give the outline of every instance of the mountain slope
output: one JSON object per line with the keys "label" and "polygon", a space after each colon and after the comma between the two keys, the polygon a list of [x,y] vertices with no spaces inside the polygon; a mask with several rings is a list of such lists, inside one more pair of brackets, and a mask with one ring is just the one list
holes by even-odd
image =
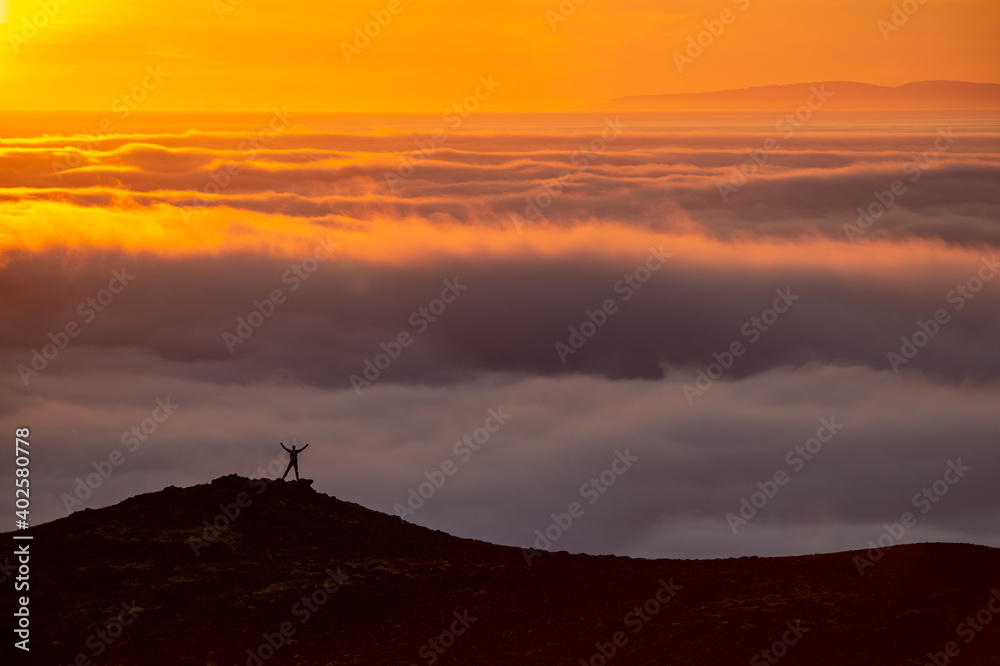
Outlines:
{"label": "mountain slope", "polygon": [[[1000,84],[974,83],[954,81],[927,81],[913,82],[897,87],[888,87],[862,83],[841,81],[765,86],[703,93],[671,94],[622,97],[594,106],[592,110],[634,111],[720,111],[735,112],[758,111],[791,111],[810,102],[826,111],[969,110],[1000,109]],[[816,90],[823,92],[819,98],[813,94]]]}
{"label": "mountain slope", "polygon": [[[966,644],[955,626],[987,605],[993,588],[1000,587],[1000,550],[959,544],[925,544],[893,547],[861,577],[851,553],[798,557],[713,560],[655,560],[542,553],[528,565],[521,550],[454,537],[315,492],[308,482],[258,481],[231,475],[204,485],[145,494],[104,509],[83,511],[32,529],[32,664],[299,664],[303,665],[348,664],[601,664],[613,652],[613,664],[768,664],[760,650],[769,649],[785,664],[923,664],[951,640],[961,646],[957,664],[1000,664],[1000,622],[992,623]],[[3,629],[10,636],[12,615],[4,611]],[[223,528],[214,533],[203,520]]]}

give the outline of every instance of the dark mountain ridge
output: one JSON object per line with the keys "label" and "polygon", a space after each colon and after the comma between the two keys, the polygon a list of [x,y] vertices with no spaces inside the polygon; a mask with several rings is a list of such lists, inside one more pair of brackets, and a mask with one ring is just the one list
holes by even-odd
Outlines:
{"label": "dark mountain ridge", "polygon": [[[936,652],[953,664],[1000,664],[1000,621],[973,630],[967,618],[984,620],[993,594],[1000,611],[1000,550],[963,544],[915,544],[884,549],[798,557],[701,560],[654,560],[539,552],[529,559],[521,549],[458,538],[316,492],[309,481],[254,480],[232,475],[205,484],[138,495],[112,507],[83,511],[31,529],[31,662],[18,650],[10,663],[70,665],[198,664],[204,666],[267,665],[554,664],[812,664],[927,664]],[[3,613],[8,647],[14,626],[11,612]],[[871,558],[872,565],[859,574],[858,557]],[[959,651],[948,658],[949,644]]]}

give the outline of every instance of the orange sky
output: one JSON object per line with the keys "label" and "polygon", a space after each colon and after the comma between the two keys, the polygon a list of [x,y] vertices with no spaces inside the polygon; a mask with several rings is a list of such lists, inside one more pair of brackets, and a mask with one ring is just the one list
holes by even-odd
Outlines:
{"label": "orange sky", "polygon": [[[442,111],[475,92],[478,77],[491,75],[501,85],[482,102],[483,111],[562,110],[626,95],[700,91],[818,80],[851,80],[890,85],[931,78],[1000,83],[1000,7],[995,0],[929,0],[885,39],[877,21],[890,19],[894,2],[875,0],[679,0],[587,0],[578,6],[567,0],[561,4],[576,10],[552,26],[560,0],[510,0],[475,3],[453,0],[175,0],[160,3],[101,0],[0,0],[0,18],[5,44],[0,49],[1,109],[104,109],[147,78],[147,67],[158,67],[167,76],[150,88],[138,108],[145,110],[229,110],[280,107],[336,111]],[[695,60],[679,72],[672,55],[727,9],[731,20]],[[355,27],[372,20],[373,10],[390,19],[366,47],[345,54],[342,43],[353,43]]]}

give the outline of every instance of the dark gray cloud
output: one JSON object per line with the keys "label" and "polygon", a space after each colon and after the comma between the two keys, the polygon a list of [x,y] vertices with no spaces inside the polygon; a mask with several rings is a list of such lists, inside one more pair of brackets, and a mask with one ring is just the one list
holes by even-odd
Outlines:
{"label": "dark gray cloud", "polygon": [[[366,364],[404,331],[414,339],[379,377],[380,382],[439,383],[489,372],[523,372],[545,375],[584,373],[616,378],[660,378],[672,368],[704,368],[736,341],[746,348],[729,372],[737,378],[784,366],[798,367],[815,362],[892,367],[890,352],[911,354],[893,367],[949,381],[991,381],[1000,376],[1000,277],[994,280],[993,255],[966,251],[927,265],[926,259],[896,266],[866,265],[857,258],[844,267],[839,256],[817,257],[814,266],[725,265],[676,253],[644,283],[625,281],[647,260],[647,248],[637,248],[634,257],[520,255],[439,259],[429,265],[401,266],[369,263],[344,255],[323,263],[304,281],[289,270],[300,262],[256,255],[166,258],[151,254],[56,252],[14,256],[0,270],[4,317],[19,324],[0,333],[0,345],[8,368],[30,363],[31,351],[50,343],[47,336],[76,321],[82,330],[71,342],[99,353],[118,348],[140,348],[166,360],[194,364],[203,377],[248,382],[280,378],[332,388],[350,387],[350,374],[362,375]],[[123,268],[136,279],[100,313],[86,303]],[[283,290],[284,303],[261,306],[268,315],[257,328],[241,325],[275,289]],[[451,304],[432,303],[456,278],[461,292]],[[610,298],[614,312],[605,318],[594,314]],[[603,324],[587,338],[577,337],[572,329],[588,334],[591,319]],[[901,338],[921,343],[914,356]],[[445,307],[439,316],[419,309]],[[906,260],[906,253],[894,252],[893,261]],[[946,324],[932,321],[940,309]],[[784,313],[767,312],[777,302]],[[795,299],[787,307],[780,293]],[[935,334],[925,341],[923,328]]]}

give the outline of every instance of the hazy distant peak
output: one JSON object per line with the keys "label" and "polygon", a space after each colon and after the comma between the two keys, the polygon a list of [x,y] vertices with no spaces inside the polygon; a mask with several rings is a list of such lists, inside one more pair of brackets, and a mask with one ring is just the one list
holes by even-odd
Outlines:
{"label": "hazy distant peak", "polygon": [[1000,84],[937,80],[912,82],[895,87],[848,81],[834,81],[762,86],[702,93],[686,93],[621,97],[590,108],[597,110],[641,111],[768,111],[791,110],[803,104],[820,105],[827,110],[846,111],[977,109],[1000,109]]}

